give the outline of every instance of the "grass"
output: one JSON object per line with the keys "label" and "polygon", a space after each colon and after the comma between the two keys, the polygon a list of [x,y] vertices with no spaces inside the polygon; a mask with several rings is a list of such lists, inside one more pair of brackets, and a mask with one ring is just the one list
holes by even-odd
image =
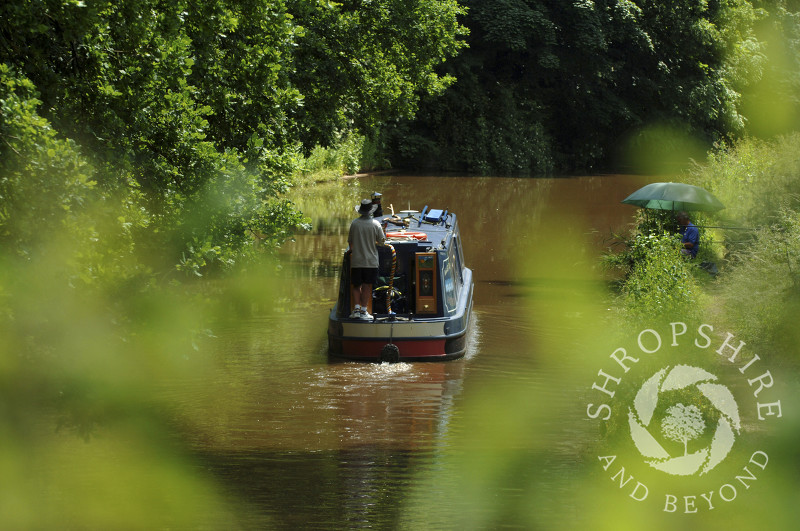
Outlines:
{"label": "grass", "polygon": [[365,138],[355,133],[350,133],[343,136],[331,147],[315,146],[304,160],[302,165],[293,177],[296,186],[310,186],[318,183],[334,181],[345,175],[352,175],[361,170],[365,144]]}

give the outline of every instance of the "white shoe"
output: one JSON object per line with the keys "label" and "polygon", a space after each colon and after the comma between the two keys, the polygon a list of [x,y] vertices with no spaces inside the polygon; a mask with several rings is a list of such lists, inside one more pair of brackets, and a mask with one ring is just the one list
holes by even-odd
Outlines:
{"label": "white shoe", "polygon": [[361,309],[360,305],[356,305],[352,313],[348,316],[352,319],[357,319],[361,318],[361,313],[362,309]]}
{"label": "white shoe", "polygon": [[361,312],[360,317],[363,320],[373,320],[373,315],[369,314],[366,309],[361,308]]}

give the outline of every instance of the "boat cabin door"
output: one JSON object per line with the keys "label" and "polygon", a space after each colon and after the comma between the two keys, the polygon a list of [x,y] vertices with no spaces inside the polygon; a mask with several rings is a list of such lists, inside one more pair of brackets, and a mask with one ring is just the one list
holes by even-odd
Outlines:
{"label": "boat cabin door", "polygon": [[416,314],[435,314],[438,308],[437,285],[437,260],[435,252],[415,253],[416,289]]}

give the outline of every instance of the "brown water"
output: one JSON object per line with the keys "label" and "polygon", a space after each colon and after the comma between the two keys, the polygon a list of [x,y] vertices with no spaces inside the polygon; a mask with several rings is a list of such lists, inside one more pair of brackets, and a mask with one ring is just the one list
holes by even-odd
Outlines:
{"label": "brown water", "polygon": [[[547,179],[375,176],[350,181],[347,185],[321,185],[298,202],[312,219],[313,230],[285,246],[282,254],[287,281],[273,311],[232,330],[218,330],[218,366],[214,383],[205,383],[207,393],[186,409],[191,410],[195,447],[205,467],[218,479],[229,497],[241,505],[241,526],[248,528],[370,528],[447,529],[454,525],[449,501],[460,496],[466,479],[448,456],[467,453],[473,442],[491,454],[506,446],[520,456],[563,433],[561,426],[533,422],[543,400],[568,407],[576,399],[551,386],[556,374],[538,361],[537,345],[559,331],[524,312],[524,294],[532,288],[551,291],[557,299],[565,286],[549,277],[533,278],[523,265],[525,256],[551,252],[551,242],[571,241],[576,259],[592,266],[610,241],[611,232],[626,228],[636,210],[619,202],[644,183],[641,179],[624,176],[601,176]],[[338,267],[354,205],[375,190],[383,193],[384,210],[422,209],[425,205],[457,212],[463,238],[465,259],[475,278],[474,321],[465,358],[449,362],[384,365],[329,361],[326,352],[326,320],[336,296]],[[484,488],[487,499],[503,498],[508,517],[494,516],[488,520],[492,527],[529,521],[512,515],[532,501],[529,489],[518,486],[542,467],[512,459],[510,480],[500,485],[473,480],[473,488]],[[531,425],[485,428],[507,430],[510,436],[473,435],[475,402],[479,408],[518,408],[529,413]],[[575,452],[566,447],[547,462],[551,478],[566,477]],[[538,403],[526,403],[519,390],[534,390]],[[567,488],[554,478],[544,489],[554,492]],[[576,419],[584,414],[580,407],[573,411]]]}

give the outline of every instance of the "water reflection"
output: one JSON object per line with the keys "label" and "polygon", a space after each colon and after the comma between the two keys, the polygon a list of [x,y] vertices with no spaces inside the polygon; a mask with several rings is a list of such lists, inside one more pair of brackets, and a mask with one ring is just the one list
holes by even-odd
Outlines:
{"label": "water reflection", "polygon": [[[251,529],[323,529],[396,528],[403,514],[407,494],[417,472],[431,462],[429,453],[391,450],[368,446],[339,451],[300,453],[292,452],[233,454],[217,454],[203,457],[207,464],[228,489],[229,496],[242,502],[236,523],[230,526]],[[429,522],[436,521],[433,515]]]}

